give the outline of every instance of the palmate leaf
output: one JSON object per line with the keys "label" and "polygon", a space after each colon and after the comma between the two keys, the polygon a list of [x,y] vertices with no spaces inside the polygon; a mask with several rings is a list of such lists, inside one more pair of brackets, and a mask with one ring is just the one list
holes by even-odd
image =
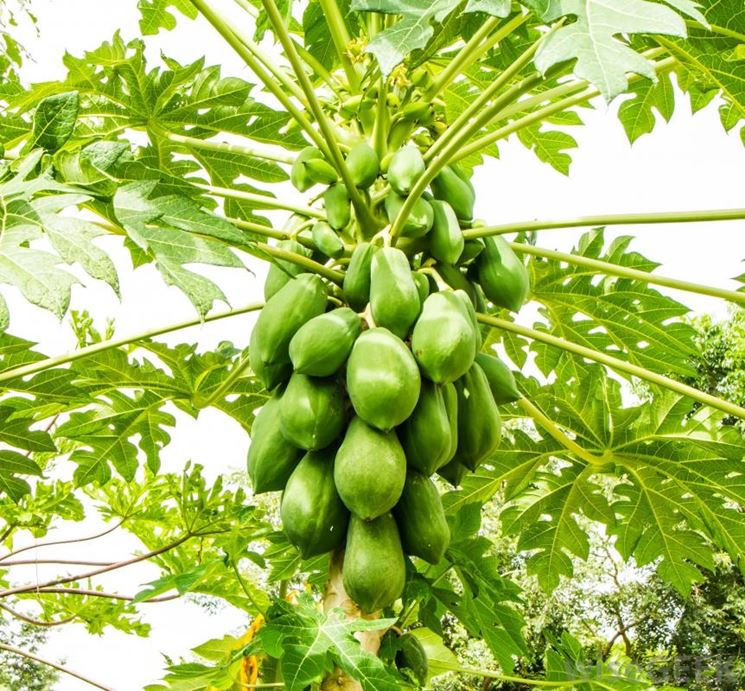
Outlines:
{"label": "palmate leaf", "polygon": [[47,97],[38,104],[34,114],[32,136],[30,148],[40,147],[52,152],[61,148],[72,135],[79,111],[80,103],[79,92],[73,91]]}
{"label": "palmate leaf", "polygon": [[196,18],[198,12],[192,3],[187,0],[138,0],[138,8],[141,14],[139,25],[143,35],[151,35],[156,34],[162,29],[171,30],[176,27],[177,20],[172,10],[177,11],[191,19]]}
{"label": "palmate leaf", "polygon": [[[689,309],[643,282],[610,277],[599,278],[596,271],[543,259],[531,261],[533,282],[532,297],[542,305],[540,310],[543,320],[537,326],[565,339],[657,371],[686,376],[696,374],[691,363],[697,352],[693,328],[680,320]],[[605,250],[602,229],[584,234],[574,252],[579,255],[594,258],[649,272],[657,266],[637,253],[628,251],[631,237],[619,237]],[[549,374],[563,357],[560,350],[535,343],[532,348],[537,354],[537,364],[544,374]]]}
{"label": "palmate leaf", "polygon": [[670,74],[661,74],[655,82],[643,80],[636,83],[631,87],[632,98],[623,101],[618,111],[618,115],[629,139],[632,143],[641,136],[652,131],[656,123],[655,111],[666,121],[669,121],[674,113],[675,96]]}

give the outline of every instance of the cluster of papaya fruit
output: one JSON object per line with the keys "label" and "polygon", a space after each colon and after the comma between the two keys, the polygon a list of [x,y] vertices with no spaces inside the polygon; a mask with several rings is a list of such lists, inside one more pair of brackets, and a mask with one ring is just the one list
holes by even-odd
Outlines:
{"label": "cluster of papaya fruit", "polygon": [[[469,179],[453,167],[446,168],[431,184],[431,192],[417,200],[394,242],[384,232],[366,240],[353,214],[347,190],[318,150],[308,148],[301,153],[292,170],[292,183],[303,192],[322,182],[326,219],[280,243],[288,250],[344,268],[341,286],[323,279],[305,266],[284,261],[272,263],[264,287],[266,301],[253,330],[248,351],[252,369],[271,395],[255,418],[248,458],[249,475],[256,493],[282,490],[281,517],[285,533],[305,558],[344,548],[343,581],[348,594],[366,613],[382,609],[400,596],[405,582],[405,553],[435,564],[442,559],[451,536],[437,487],[430,476],[436,473],[455,485],[492,455],[500,440],[501,422],[497,406],[519,398],[512,372],[500,359],[481,351],[482,337],[475,309],[519,308],[527,297],[529,282],[524,265],[499,238],[464,242],[462,228],[472,226],[474,192]],[[346,161],[355,184],[364,194],[372,215],[393,224],[407,196],[426,169],[418,147],[407,144],[381,163],[367,142],[351,148]]]}

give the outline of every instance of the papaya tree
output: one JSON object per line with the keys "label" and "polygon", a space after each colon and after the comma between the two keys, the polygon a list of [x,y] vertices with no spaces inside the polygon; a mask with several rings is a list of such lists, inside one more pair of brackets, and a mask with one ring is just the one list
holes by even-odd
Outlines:
{"label": "papaya tree", "polygon": [[[724,129],[745,136],[745,14],[737,0],[538,1],[270,0],[139,0],[141,36],[128,41],[119,33],[86,53],[64,55],[65,78],[28,85],[14,75],[23,55],[9,30],[1,35],[15,50],[0,66],[8,76],[0,87],[0,388],[1,612],[42,628],[81,622],[94,634],[108,627],[146,636],[143,608],[184,596],[220,601],[247,613],[248,632],[205,642],[148,689],[332,688],[389,690],[424,687],[441,673],[544,688],[643,689],[654,682],[622,659],[591,661],[569,634],[551,642],[534,674],[519,663],[527,654],[519,588],[496,556],[480,508],[497,498],[499,526],[540,586],[549,593],[589,554],[589,533],[602,530],[621,559],[652,566],[683,598],[714,566],[714,553],[726,552],[739,569],[745,565],[744,441],[729,420],[745,418],[745,408],[695,384],[696,332],[687,320],[686,292],[743,304],[745,292],[658,275],[655,262],[631,249],[631,237],[605,242],[605,226],[741,222],[745,209],[678,210],[514,222],[478,217],[478,197],[492,192],[473,182],[474,171],[512,138],[565,174],[586,109],[623,97],[618,114],[631,141],[648,132],[685,97],[696,110],[716,100]],[[69,308],[76,283],[119,295],[123,252],[136,270],[149,266],[193,304],[193,319],[123,335]],[[185,459],[177,470],[160,466],[181,420],[209,413],[231,417],[249,438],[248,480],[210,475]],[[197,19],[245,63],[240,75],[227,74],[198,55],[188,64],[147,53],[148,35],[183,27],[184,17]],[[125,530],[140,542],[138,553],[116,562],[67,559],[49,580],[16,576],[48,546],[92,541]],[[78,347],[59,354],[16,334],[25,302],[69,321]],[[248,340],[204,349],[171,340],[183,329],[249,314],[256,318]],[[262,302],[230,305],[214,267],[248,272],[267,263]],[[443,621],[454,621],[489,649],[495,666],[476,670],[447,649]],[[156,564],[161,576],[133,593],[107,592],[98,578],[141,562]],[[50,532],[62,522],[81,521],[92,510],[108,524],[103,530],[60,541]],[[572,252],[555,252],[540,243],[544,233],[587,227]],[[0,642],[0,651],[40,660],[28,650]],[[55,666],[100,689],[115,685]],[[648,395],[641,404],[628,394],[641,381]]]}

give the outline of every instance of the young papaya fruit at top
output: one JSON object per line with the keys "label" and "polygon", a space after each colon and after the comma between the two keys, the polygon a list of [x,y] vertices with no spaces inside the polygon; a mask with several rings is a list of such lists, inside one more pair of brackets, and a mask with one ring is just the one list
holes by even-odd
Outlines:
{"label": "young papaya fruit at top", "polygon": [[289,354],[289,343],[296,332],[304,323],[325,311],[327,300],[327,293],[323,281],[314,274],[302,274],[291,280],[269,299],[261,311],[251,334],[249,349],[250,364],[254,372],[268,390],[272,390],[290,376],[292,370]]}
{"label": "young papaya fruit at top", "polygon": [[429,676],[429,663],[426,651],[423,645],[416,635],[416,630],[404,634],[397,640],[397,651],[395,657],[395,663],[397,668],[410,670],[421,687],[426,687]]}
{"label": "young papaya fruit at top", "polygon": [[284,531],[291,543],[298,548],[302,557],[306,559],[334,550],[344,544],[349,517],[349,513],[338,494],[333,478],[334,458],[334,451],[328,449],[320,451],[311,451],[304,456],[292,473],[287,482],[281,501],[280,514]]}
{"label": "young papaya fruit at top", "polygon": [[429,249],[431,255],[440,262],[452,265],[457,263],[463,251],[465,241],[455,213],[452,208],[447,202],[440,200],[432,200],[430,203],[433,210],[433,224],[429,239],[430,244]]}
{"label": "young papaya fruit at top", "polygon": [[302,163],[305,169],[308,179],[314,184],[321,184],[330,185],[338,181],[338,175],[336,169],[323,158],[310,158]]}
{"label": "young papaya fruit at top", "polygon": [[282,397],[279,409],[280,417],[280,429],[287,440],[298,447],[308,450],[322,449],[330,445],[343,431],[346,419],[343,394],[340,386],[334,379],[313,377],[294,372]]}
{"label": "young papaya fruit at top", "polygon": [[510,369],[503,361],[496,357],[485,353],[479,353],[476,357],[476,361],[484,372],[486,376],[491,392],[496,404],[500,405],[514,402],[520,399],[521,395],[517,387],[514,375]]}
{"label": "young papaya fruit at top", "polygon": [[452,442],[452,431],[442,387],[423,379],[419,399],[411,415],[398,429],[399,439],[406,455],[408,465],[426,476],[433,474],[440,467],[450,460],[455,451]]}
{"label": "young papaya fruit at top", "polygon": [[363,141],[353,146],[347,155],[346,162],[351,178],[356,187],[365,189],[369,187],[374,183],[378,176],[380,171],[380,162],[377,153],[368,143]]}
{"label": "young papaya fruit at top", "polygon": [[407,554],[419,557],[433,565],[441,561],[450,542],[450,532],[438,490],[434,483],[427,476],[410,470],[407,475],[402,495],[393,511],[399,530],[403,550]]}
{"label": "young papaya fruit at top", "polygon": [[337,258],[343,254],[344,250],[344,245],[341,239],[329,224],[323,221],[318,221],[313,226],[312,233],[313,243],[320,252],[327,257]]}
{"label": "young papaya fruit at top", "polygon": [[[401,230],[400,236],[415,238],[422,237],[430,231],[433,225],[434,215],[431,204],[425,199],[420,196],[415,203]],[[405,202],[405,198],[391,190],[385,198],[385,205],[386,213],[389,223],[393,224]]]}
{"label": "young papaya fruit at top", "polygon": [[419,296],[406,255],[399,248],[385,247],[374,253],[371,263],[370,304],[372,315],[376,325],[386,328],[400,338],[406,337],[421,311]]}
{"label": "young papaya fruit at top", "polygon": [[464,375],[472,365],[475,354],[475,329],[459,297],[451,291],[443,291],[431,294],[425,301],[422,312],[413,329],[411,342],[412,352],[423,374],[429,379],[437,383],[452,382]]}
{"label": "young papaya fruit at top", "polygon": [[321,151],[315,147],[310,146],[301,150],[292,166],[290,176],[291,182],[296,189],[301,192],[305,192],[316,183],[309,175],[305,165],[306,162],[312,159],[323,159],[323,155]]}
{"label": "young papaya fruit at top", "polygon": [[391,605],[403,592],[406,575],[406,564],[396,523],[392,515],[387,513],[372,521],[365,521],[353,515],[350,519],[347,535],[346,546],[342,570],[344,588],[347,593],[363,612],[369,614]]}
{"label": "young papaya fruit at top", "polygon": [[279,419],[280,396],[276,395],[266,401],[254,420],[250,435],[251,439],[247,459],[248,474],[255,494],[282,490],[303,454],[302,450],[289,443],[281,433]]}
{"label": "young papaya fruit at top", "polygon": [[392,157],[388,166],[387,175],[388,182],[395,191],[402,196],[407,196],[414,186],[424,173],[426,166],[422,155],[418,147],[412,145],[408,145],[399,149]]}
{"label": "young papaya fruit at top", "polygon": [[479,282],[486,298],[496,305],[515,312],[519,310],[528,298],[530,290],[530,281],[526,266],[511,248],[506,240],[500,236],[484,237],[485,248],[476,261]]}
{"label": "young papaya fruit at top", "polygon": [[426,124],[432,120],[433,114],[433,109],[432,104],[426,101],[415,101],[406,105],[400,112],[402,118],[412,121]]}
{"label": "young papaya fruit at top", "polygon": [[424,274],[415,271],[411,273],[418,291],[420,303],[423,304],[426,299],[429,295],[431,286],[428,277]]}
{"label": "young papaya fruit at top", "polygon": [[369,301],[370,296],[371,268],[372,257],[379,247],[366,242],[362,242],[356,245],[351,255],[350,262],[344,275],[342,292],[345,300],[354,310],[359,312],[363,310]]}
{"label": "young papaya fruit at top", "polygon": [[485,374],[478,364],[474,363],[467,373],[455,383],[458,394],[458,446],[454,459],[473,471],[493,453],[499,444],[501,437],[501,420]]}
{"label": "young papaya fruit at top", "polygon": [[441,171],[432,181],[430,185],[435,198],[448,202],[460,221],[469,222],[473,219],[473,212],[475,200],[475,194],[471,185],[459,176],[451,166],[445,166]]}
{"label": "young papaya fruit at top", "polygon": [[406,458],[395,432],[383,432],[368,425],[358,417],[354,417],[348,426],[343,441],[336,454],[334,466],[334,479],[337,490],[343,502],[352,513],[364,520],[371,520],[391,510],[400,498],[406,476]]}
{"label": "young papaya fruit at top", "polygon": [[468,468],[467,468],[455,458],[437,471],[437,474],[455,487],[460,485],[464,476],[468,473]]}
{"label": "young papaya fruit at top", "polygon": [[324,377],[333,375],[344,365],[361,330],[361,319],[351,308],[342,307],[315,317],[304,324],[295,334],[290,342],[289,353],[295,372],[316,377]]}
{"label": "young papaya fruit at top", "polygon": [[324,194],[324,205],[328,224],[334,229],[339,231],[344,229],[349,223],[351,219],[350,201],[346,187],[343,183],[339,182],[328,187]]}
{"label": "young papaya fruit at top", "polygon": [[363,332],[356,340],[347,364],[347,391],[357,415],[369,424],[381,430],[387,431],[400,424],[410,416],[414,409],[420,394],[421,380],[419,369],[411,352],[401,340],[385,328],[377,327]]}
{"label": "young papaya fruit at top", "polygon": [[[304,268],[295,263],[279,259],[273,259],[269,267],[264,285],[264,299],[268,300],[291,279],[305,272]],[[287,250],[309,258],[312,254],[310,250],[295,240],[289,239],[279,241],[276,246],[277,248]]]}
{"label": "young papaya fruit at top", "polygon": [[463,251],[460,257],[459,262],[461,265],[469,263],[477,258],[485,248],[484,241],[480,238],[465,240]]}

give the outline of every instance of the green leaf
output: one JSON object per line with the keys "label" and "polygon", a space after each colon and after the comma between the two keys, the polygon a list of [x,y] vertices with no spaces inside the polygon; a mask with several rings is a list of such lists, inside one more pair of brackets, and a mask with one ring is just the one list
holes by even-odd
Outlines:
{"label": "green leaf", "polygon": [[17,502],[25,495],[31,492],[31,488],[27,482],[17,477],[17,475],[26,475],[41,476],[41,470],[36,462],[29,458],[14,451],[0,449],[0,494],[7,494],[13,501]]}
{"label": "green leaf", "polygon": [[576,60],[574,75],[596,85],[608,101],[628,88],[627,73],[631,72],[647,77],[652,80],[656,79],[651,63],[616,37],[622,34],[662,34],[680,36],[686,36],[685,25],[681,17],[669,7],[645,0],[625,0],[622,4],[601,0],[551,0],[543,18],[551,21],[567,15],[576,16],[576,21],[560,28],[548,37],[541,45],[535,57],[535,64],[543,74],[552,66],[568,60]]}
{"label": "green leaf", "polygon": [[77,90],[47,97],[40,102],[34,113],[31,148],[40,147],[50,151],[55,151],[61,148],[73,134],[80,106],[80,98]]}
{"label": "green leaf", "polygon": [[138,0],[138,8],[141,14],[139,25],[143,35],[150,35],[157,34],[161,29],[170,30],[176,27],[176,17],[168,9],[173,8],[189,18],[194,19],[199,15],[195,6],[187,0]]}
{"label": "green leaf", "polygon": [[507,17],[511,10],[511,4],[510,0],[468,0],[464,9],[465,13],[476,12],[481,12],[498,17]]}
{"label": "green leaf", "polygon": [[631,90],[633,97],[624,101],[619,108],[618,115],[629,139],[632,143],[641,136],[652,131],[656,123],[655,110],[668,123],[674,113],[675,97],[673,86],[669,74],[659,75],[657,82],[643,81],[635,83]]}
{"label": "green leaf", "polygon": [[568,175],[571,162],[571,156],[564,152],[568,149],[576,148],[577,142],[572,136],[563,132],[556,130],[545,129],[543,125],[536,125],[520,129],[518,136],[523,145],[534,152],[540,160],[551,165],[555,169],[564,175]]}

